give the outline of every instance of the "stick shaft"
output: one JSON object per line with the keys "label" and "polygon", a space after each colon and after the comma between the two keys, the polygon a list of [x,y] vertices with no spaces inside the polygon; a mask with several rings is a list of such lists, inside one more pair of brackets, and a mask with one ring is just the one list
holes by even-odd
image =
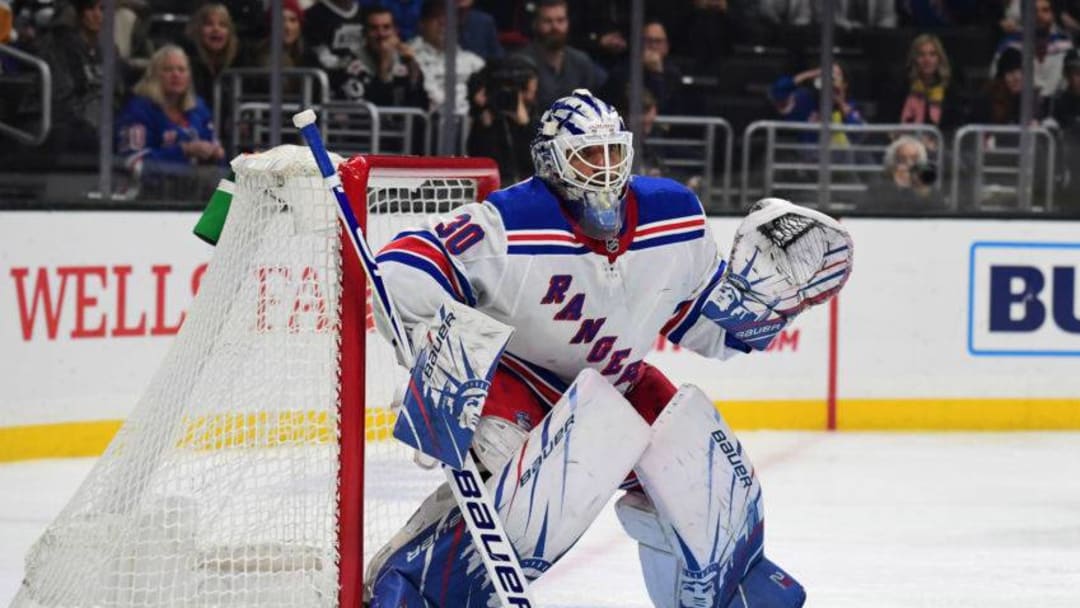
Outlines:
{"label": "stick shaft", "polygon": [[323,143],[321,134],[314,123],[301,128],[301,133],[312,152],[328,189],[334,194],[338,204],[338,213],[350,235],[350,240],[365,269],[373,289],[374,300],[389,321],[394,335],[394,345],[404,361],[410,361],[414,358],[404,328],[390,294],[385,287],[376,259],[367,242],[362,229],[353,211],[336,170]]}
{"label": "stick shaft", "polygon": [[[504,607],[535,607],[526,578],[481,476],[470,451],[465,451],[464,466],[460,471],[443,466],[448,481],[477,550],[480,554],[489,578]],[[347,228],[354,250],[361,260],[373,288],[375,302],[390,321],[398,351],[405,361],[412,361],[413,355],[403,325],[379,272],[378,264],[365,239],[362,228],[353,213],[340,179],[326,149],[317,126],[313,123],[300,128],[301,133],[311,150],[326,184],[336,197],[339,214]],[[481,530],[477,523],[484,523],[485,529]]]}

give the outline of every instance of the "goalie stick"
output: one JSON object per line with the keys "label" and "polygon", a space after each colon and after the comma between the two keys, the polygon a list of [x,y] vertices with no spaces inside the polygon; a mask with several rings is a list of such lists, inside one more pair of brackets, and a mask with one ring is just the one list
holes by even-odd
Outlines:
{"label": "goalie stick", "polygon": [[[491,581],[503,607],[530,607],[535,605],[528,587],[528,583],[471,454],[466,450],[463,458],[464,466],[460,469],[444,468],[447,480]],[[382,310],[389,321],[394,337],[394,346],[403,361],[413,361],[413,354],[402,323],[380,273],[378,265],[346,196],[339,176],[330,158],[316,124],[316,116],[314,110],[308,109],[293,115],[293,123],[299,129],[314,157],[327,187],[335,196],[340,217],[345,225],[355,252],[361,261],[373,288],[373,300]]]}

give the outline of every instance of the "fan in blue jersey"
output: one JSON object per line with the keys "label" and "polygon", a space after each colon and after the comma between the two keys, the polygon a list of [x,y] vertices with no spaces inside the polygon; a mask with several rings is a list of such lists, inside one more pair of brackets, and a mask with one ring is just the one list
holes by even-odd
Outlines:
{"label": "fan in blue jersey", "polygon": [[[796,315],[838,293],[851,272],[852,242],[846,230],[832,218],[779,199],[759,200],[735,233],[727,260],[719,254],[699,200],[689,189],[669,179],[631,175],[632,137],[617,112],[585,89],[555,101],[543,115],[532,149],[537,175],[396,236],[378,255],[381,275],[421,356],[442,304],[452,299],[514,329],[495,370],[471,445],[509,539],[527,576],[537,579],[573,546],[614,494],[623,491],[615,510],[627,533],[638,542],[645,586],[656,607],[801,607],[806,593],[792,577],[764,556],[761,486],[747,454],[710,399],[692,384],[677,388],[661,371],[644,361],[658,335],[707,357],[721,360],[765,349]],[[370,562],[364,594],[371,607],[486,607],[498,602],[481,560],[447,487],[429,496],[406,525]]]}
{"label": "fan in blue jersey", "polygon": [[129,169],[136,174],[146,174],[151,172],[174,173],[188,172],[195,165],[223,165],[224,151],[214,132],[212,113],[201,98],[195,94],[188,56],[179,46],[166,45],[154,52],[144,75],[134,89],[134,95],[118,116],[118,152]]}

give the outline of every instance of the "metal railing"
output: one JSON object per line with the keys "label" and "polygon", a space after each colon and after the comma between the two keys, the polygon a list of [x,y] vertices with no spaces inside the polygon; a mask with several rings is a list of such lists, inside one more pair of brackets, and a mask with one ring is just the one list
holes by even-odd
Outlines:
{"label": "metal railing", "polygon": [[348,101],[324,103],[319,110],[320,118],[328,148],[344,156],[366,153],[379,153],[381,149],[381,120],[383,109],[365,101]]}
{"label": "metal railing", "polygon": [[[51,71],[48,64],[43,60],[13,47],[6,45],[0,45],[0,54],[11,58],[21,64],[27,65],[37,73],[36,79],[40,84],[40,100],[41,116],[37,129],[33,130],[24,130],[12,125],[0,122],[0,133],[6,134],[22,143],[36,146],[41,144],[47,139],[52,127],[52,84]],[[34,79],[21,74],[0,76],[0,81],[9,84],[32,84]]]}
{"label": "metal railing", "polygon": [[[751,192],[767,197],[778,191],[795,194],[792,198],[799,198],[798,193],[815,193],[815,197],[805,196],[795,202],[816,206],[816,194],[820,189],[817,135],[822,127],[817,124],[767,120],[750,123],[743,134],[740,205],[746,209]],[[931,125],[909,124],[869,124],[857,125],[835,124],[831,126],[833,135],[843,135],[849,139],[847,144],[831,148],[832,159],[829,165],[829,177],[830,207],[841,207],[845,202],[833,200],[835,193],[858,194],[867,191],[867,185],[857,179],[862,175],[881,174],[883,156],[893,136],[907,134],[934,141],[928,148],[938,167],[942,167],[944,158],[944,139],[939,129]],[[754,134],[763,132],[766,139],[761,190],[755,190],[750,182],[751,153]],[[845,173],[856,178],[854,184],[835,179],[835,173]],[[865,140],[875,135],[881,138],[881,143],[869,143]],[[934,189],[940,189],[940,179],[934,183]],[[797,136],[791,139],[780,137],[785,134]],[[801,141],[797,135],[805,135]]]}
{"label": "metal railing", "polygon": [[[226,70],[215,80],[213,92],[213,108],[215,129],[224,140],[226,150],[229,155],[237,153],[241,144],[246,145],[250,142],[241,142],[241,113],[245,111],[257,121],[252,128],[256,130],[271,129],[270,118],[269,92],[257,92],[252,95],[251,86],[256,83],[264,84],[268,91],[271,72],[270,68],[231,68]],[[300,80],[299,93],[294,92],[283,96],[282,108],[306,108],[325,103],[330,99],[329,81],[326,72],[317,68],[284,68],[280,71],[283,83],[295,78]],[[282,132],[292,130],[290,117],[283,114]],[[223,121],[223,113],[227,110],[229,114],[227,135]],[[227,90],[229,96],[227,107],[224,98]]]}
{"label": "metal railing", "polygon": [[[264,150],[271,147],[271,114],[271,102],[245,102],[237,106],[232,114],[232,126],[228,139],[222,142],[229,154],[236,154],[241,148],[251,150]],[[294,135],[298,133],[291,121],[291,115],[308,107],[298,103],[284,103],[280,106],[281,118],[280,133],[284,135]],[[325,127],[320,122],[320,126],[325,133]]]}
{"label": "metal railing", "polygon": [[[706,208],[710,208],[718,192],[725,208],[730,208],[731,198],[731,177],[734,135],[730,124],[726,119],[694,116],[658,116],[655,121],[652,135],[645,138],[645,144],[667,153],[663,157],[664,168],[672,170],[677,175],[685,174],[689,170],[689,175],[700,175],[701,182],[699,195]],[[700,127],[704,130],[701,138],[687,137],[684,128],[675,136],[656,136],[657,128],[665,126],[674,127]],[[722,132],[724,141],[723,158],[723,167],[718,191],[716,187],[715,170],[716,139],[718,130]]]}
{"label": "metal railing", "polygon": [[[471,126],[471,120],[468,114],[454,111],[454,124],[452,129],[455,139],[447,149],[446,154],[457,155],[466,155],[468,137]],[[442,126],[442,111],[438,108],[426,114],[428,119],[424,142],[424,154],[437,154],[440,149],[437,138],[441,138],[444,133]]]}
{"label": "metal railing", "polygon": [[[430,154],[430,127],[431,119],[428,113],[416,107],[394,106],[382,106],[378,108],[380,119],[380,139],[378,143],[379,149],[384,152],[407,154]],[[400,146],[386,145],[394,141],[401,141]],[[421,149],[416,149],[418,142]]]}
{"label": "metal railing", "polygon": [[[961,181],[966,181],[964,161],[970,159],[970,195],[973,208],[996,208],[994,198],[1003,195],[1019,206],[1018,198],[1021,167],[1021,151],[1020,140],[1023,130],[1019,125],[988,125],[970,124],[957,129],[953,143],[951,205],[954,210],[959,208],[963,193]],[[1036,126],[1029,129],[1035,142],[1031,149],[1037,156],[1039,152],[1038,141],[1045,141],[1045,193],[1045,204],[1039,207],[1046,211],[1052,210],[1054,203],[1054,176],[1056,165],[1056,139],[1048,127]],[[964,142],[969,139],[973,140],[974,158],[964,155]],[[1031,211],[1034,206],[1029,204],[1033,197],[1026,197],[1030,207],[1022,210]],[[1006,141],[1014,137],[1016,142]]]}

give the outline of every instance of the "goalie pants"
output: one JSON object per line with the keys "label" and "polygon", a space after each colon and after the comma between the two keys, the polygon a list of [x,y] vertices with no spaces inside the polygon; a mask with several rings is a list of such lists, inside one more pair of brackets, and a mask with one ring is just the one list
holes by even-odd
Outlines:
{"label": "goalie pants", "polygon": [[[532,389],[522,377],[500,364],[493,377],[487,400],[482,415],[502,418],[528,431],[546,416],[554,404]],[[623,396],[649,425],[653,424],[665,406],[677,392],[677,387],[657,368],[643,361],[634,384]],[[632,471],[620,488],[624,490],[641,490]],[[556,388],[560,393],[568,387],[561,386]]]}
{"label": "goalie pants", "polygon": [[[497,416],[513,423],[527,431],[545,417],[555,403],[546,399],[528,385],[534,380],[523,377],[501,365],[496,369],[483,411],[483,416]],[[648,424],[652,424],[677,391],[677,387],[657,368],[643,362],[635,384],[623,395]],[[559,395],[568,387],[555,387]]]}

